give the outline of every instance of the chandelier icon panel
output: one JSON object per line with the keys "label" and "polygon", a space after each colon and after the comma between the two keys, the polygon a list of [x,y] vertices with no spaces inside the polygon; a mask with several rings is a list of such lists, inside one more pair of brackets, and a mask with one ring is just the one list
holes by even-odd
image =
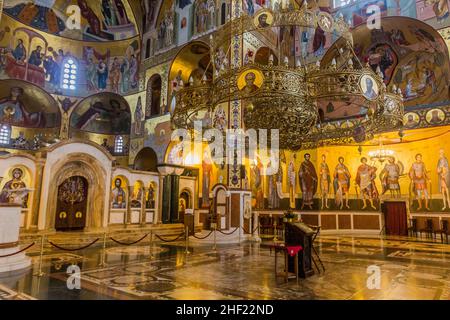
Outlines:
{"label": "chandelier icon panel", "polygon": [[[295,150],[310,148],[320,145],[360,142],[373,138],[376,133],[401,129],[404,110],[402,94],[395,86],[388,90],[384,82],[382,73],[362,64],[354,53],[352,36],[348,26],[341,18],[334,19],[326,12],[314,13],[304,7],[295,10],[275,12],[265,9],[257,13],[252,17],[245,15],[230,21],[210,37],[210,54],[213,68],[212,79],[207,77],[206,72],[201,81],[195,82],[191,80],[178,89],[175,95],[175,107],[172,114],[172,122],[177,128],[193,129],[195,121],[199,119],[211,119],[214,112],[220,104],[241,100],[244,129],[280,129],[280,148]],[[299,57],[281,56],[279,60],[271,54],[266,65],[248,60],[242,65],[231,62],[230,54],[234,39],[257,32],[262,33],[283,26],[296,26],[314,28],[318,26],[324,30],[340,38],[340,46],[330,62],[303,63]],[[353,116],[342,120],[325,120],[320,114],[320,106],[334,101],[345,102],[349,104],[357,104],[361,111]],[[212,121],[203,121],[203,130],[212,128]],[[229,44],[227,53],[223,49],[223,43]]]}

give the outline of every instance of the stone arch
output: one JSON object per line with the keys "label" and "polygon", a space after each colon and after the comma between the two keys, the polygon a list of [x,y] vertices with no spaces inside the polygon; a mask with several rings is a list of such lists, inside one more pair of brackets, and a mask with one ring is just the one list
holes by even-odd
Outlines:
{"label": "stone arch", "polygon": [[135,158],[134,167],[135,170],[142,171],[157,172],[157,170],[158,158],[156,153],[152,148],[146,147],[139,151]]}
{"label": "stone arch", "polygon": [[80,176],[87,180],[89,185],[88,192],[87,217],[86,229],[106,227],[108,222],[112,165],[114,158],[100,146],[92,142],[76,140],[70,140],[55,145],[47,149],[47,158],[43,172],[42,183],[42,189],[40,201],[38,226],[39,230],[52,230],[54,226],[57,202],[58,187],[64,180],[73,176]]}
{"label": "stone arch", "polygon": [[46,229],[53,229],[57,212],[56,211],[57,195],[59,186],[67,179],[74,176],[80,176],[86,179],[88,183],[88,204],[86,228],[99,228],[103,226],[104,204],[103,200],[109,192],[105,187],[106,183],[105,179],[106,173],[98,161],[98,160],[85,154],[72,154],[58,163],[57,162],[55,170],[56,174],[52,179],[52,183],[49,190],[49,202],[47,214]]}

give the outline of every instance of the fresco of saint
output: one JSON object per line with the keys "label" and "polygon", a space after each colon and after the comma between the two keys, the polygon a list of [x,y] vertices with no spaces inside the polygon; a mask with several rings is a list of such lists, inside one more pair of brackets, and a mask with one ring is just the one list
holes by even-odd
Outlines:
{"label": "fresco of saint", "polygon": [[367,164],[368,160],[365,157],[361,159],[361,164],[357,170],[356,183],[358,186],[362,196],[364,204],[362,210],[367,209],[367,200],[369,201],[372,209],[377,210],[373,202],[378,199],[378,193],[377,188],[375,184],[376,174],[377,169],[374,167]]}
{"label": "fresco of saint", "polygon": [[339,164],[335,167],[334,177],[335,199],[336,205],[342,210],[344,207],[344,197],[345,199],[345,207],[350,210],[349,201],[349,197],[350,183],[351,175],[349,170],[345,164],[344,165],[345,160],[342,156],[339,159]]}
{"label": "fresco of saint", "polygon": [[322,161],[319,168],[320,189],[321,193],[321,203],[322,201],[321,207],[322,209],[329,208],[328,200],[330,191],[331,177],[329,166],[328,166],[326,157],[324,154],[322,157]]}
{"label": "fresco of saint", "polygon": [[122,180],[118,178],[115,181],[115,187],[112,191],[112,208],[115,209],[125,209],[126,207],[126,195],[125,191],[122,187]]}
{"label": "fresco of saint", "polygon": [[429,211],[429,195],[428,188],[427,184],[430,180],[425,164],[422,160],[422,154],[417,154],[415,158],[416,160],[412,165],[409,174],[412,184],[412,190],[414,193],[415,197],[418,202],[418,211],[422,210],[423,206],[422,201],[426,202],[425,203],[425,209]]}
{"label": "fresco of saint", "polygon": [[449,190],[450,186],[450,168],[448,159],[445,155],[445,152],[442,148],[439,153],[440,153],[437,168],[438,179],[439,189],[442,195],[443,199],[443,211],[450,207],[450,194]]}
{"label": "fresco of saint", "polygon": [[[15,168],[12,172],[12,180],[8,181],[4,186],[0,195],[0,203],[4,203],[7,204],[11,203],[15,203],[17,199],[16,198],[15,192],[20,192],[26,189],[26,183],[22,180],[24,174],[23,170],[19,168]],[[28,194],[22,198],[22,207],[27,209],[28,203]]]}
{"label": "fresco of saint", "polygon": [[389,190],[392,198],[401,198],[401,191],[399,181],[400,176],[402,173],[402,169],[398,163],[396,163],[396,159],[394,157],[390,157],[387,164],[385,166],[380,175],[380,179],[382,184],[382,192],[383,196]]}
{"label": "fresco of saint", "polygon": [[300,188],[301,186],[303,201],[301,210],[303,210],[306,205],[312,210],[314,195],[316,194],[318,185],[318,178],[316,170],[313,164],[310,160],[312,155],[306,153],[304,157],[305,161],[301,165],[299,172]]}

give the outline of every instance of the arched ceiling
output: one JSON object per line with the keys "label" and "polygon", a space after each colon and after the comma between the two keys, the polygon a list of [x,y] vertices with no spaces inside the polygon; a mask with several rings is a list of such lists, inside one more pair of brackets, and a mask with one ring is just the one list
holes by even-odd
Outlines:
{"label": "arched ceiling", "polygon": [[72,129],[94,133],[103,134],[116,134],[129,135],[131,130],[131,114],[129,105],[124,98],[119,95],[112,93],[100,93],[89,97],[80,102],[71,115],[70,126]]}
{"label": "arched ceiling", "polygon": [[[129,39],[137,35],[138,30],[135,16],[128,0],[98,1],[76,0],[5,0],[4,3],[3,13],[27,25],[39,30],[63,37],[77,40],[90,41],[109,41]],[[81,20],[81,24],[80,28],[73,24],[73,18],[76,13],[76,8],[80,8]]]}
{"label": "arched ceiling", "polygon": [[182,73],[182,80],[186,83],[189,79],[193,72],[199,70],[203,72],[208,68],[208,72],[212,75],[212,65],[210,65],[210,49],[205,43],[196,41],[189,44],[182,48],[176,57],[174,61],[170,70],[170,74],[169,79],[172,80],[176,77],[180,70]]}
{"label": "arched ceiling", "polygon": [[40,88],[28,82],[17,80],[0,80],[0,122],[9,124],[20,127],[33,128],[54,128],[60,126],[61,119],[60,112],[57,102],[46,92]]}

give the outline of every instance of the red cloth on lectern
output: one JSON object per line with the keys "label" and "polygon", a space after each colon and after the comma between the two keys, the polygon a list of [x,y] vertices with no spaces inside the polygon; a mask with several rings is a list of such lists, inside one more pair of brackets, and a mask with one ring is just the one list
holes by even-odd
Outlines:
{"label": "red cloth on lectern", "polygon": [[303,250],[303,247],[301,246],[287,246],[286,249],[288,253],[291,257],[295,257],[299,252]]}

